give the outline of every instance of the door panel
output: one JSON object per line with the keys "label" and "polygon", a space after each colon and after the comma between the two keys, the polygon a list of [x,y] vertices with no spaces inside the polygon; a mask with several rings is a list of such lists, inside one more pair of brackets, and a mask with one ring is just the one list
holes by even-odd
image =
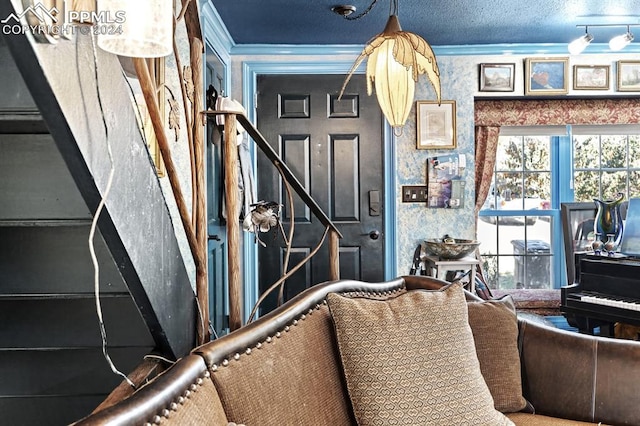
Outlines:
{"label": "door panel", "polygon": [[[260,131],[319,205],[337,226],[344,238],[340,240],[340,278],[370,281],[383,281],[383,237],[371,239],[369,233],[383,230],[384,215],[380,207],[370,209],[370,193],[376,193],[379,200],[384,198],[382,115],[375,98],[366,95],[365,76],[357,75],[352,78],[347,92],[340,101],[336,98],[344,80],[342,75],[267,75],[258,77],[257,123]],[[320,241],[324,228],[299,198],[294,195],[295,231],[289,269],[305,257]],[[259,288],[262,293],[282,275],[285,246],[282,236],[273,229],[268,235],[260,237],[268,246],[259,248]],[[281,183],[276,169],[263,154],[258,153],[258,198],[267,201],[276,201],[283,206],[281,216],[287,233],[291,214],[288,204],[285,186]],[[284,294],[286,300],[309,286],[328,280],[329,267],[327,241],[313,259],[286,282]],[[262,313],[272,309],[277,301],[275,293],[264,302]]]}

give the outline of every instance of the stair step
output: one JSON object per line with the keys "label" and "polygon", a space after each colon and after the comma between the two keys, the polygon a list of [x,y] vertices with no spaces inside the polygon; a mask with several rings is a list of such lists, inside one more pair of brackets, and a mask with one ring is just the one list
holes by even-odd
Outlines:
{"label": "stair step", "polygon": [[[88,241],[90,226],[87,221],[63,225],[58,222],[58,226],[0,226],[0,294],[55,294],[92,293],[94,289],[94,269],[90,255]],[[96,255],[99,261],[101,291],[118,293],[129,292],[102,237],[98,234],[95,239]]]}
{"label": "stair step", "polygon": [[86,416],[106,398],[107,394],[89,395],[76,395],[21,397],[0,397],[0,412],[3,418],[3,423],[9,425],[44,425],[43,419],[46,419],[46,426],[59,426],[68,425]]}
{"label": "stair step", "polygon": [[[55,299],[0,299],[0,336],[0,348],[27,348],[68,347],[72,348],[91,347],[100,347],[102,340],[97,317],[95,300],[91,298]],[[100,297],[109,346],[154,346],[154,342],[145,323],[131,297],[127,296]]]}
{"label": "stair step", "polygon": [[[93,395],[109,394],[123,379],[112,372],[102,353],[101,347],[89,349],[69,349],[57,351],[0,351],[0,401],[17,397],[38,396]],[[153,348],[147,346],[108,349],[109,355],[118,369],[126,374],[130,373]],[[21,424],[8,422],[2,424]],[[3,417],[3,422],[7,419]]]}

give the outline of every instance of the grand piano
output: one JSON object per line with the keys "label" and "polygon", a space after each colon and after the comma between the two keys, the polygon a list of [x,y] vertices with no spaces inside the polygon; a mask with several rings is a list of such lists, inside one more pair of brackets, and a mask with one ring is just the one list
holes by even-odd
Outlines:
{"label": "grand piano", "polygon": [[616,322],[640,326],[640,259],[619,255],[612,257],[581,253],[576,253],[575,271],[576,283],[561,288],[561,310],[570,325],[577,328],[583,333],[593,334],[595,328],[600,327],[600,335],[613,336],[613,327]]}

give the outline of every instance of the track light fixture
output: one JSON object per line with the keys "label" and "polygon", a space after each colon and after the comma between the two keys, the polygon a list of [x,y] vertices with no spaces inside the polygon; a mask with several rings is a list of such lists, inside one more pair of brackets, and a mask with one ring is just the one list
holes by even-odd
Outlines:
{"label": "track light fixture", "polygon": [[588,26],[585,26],[585,34],[582,36],[574,40],[568,45],[568,49],[571,54],[575,55],[579,54],[586,49],[586,47],[590,44],[594,37],[588,32]]}
{"label": "track light fixture", "polygon": [[594,38],[588,31],[589,27],[626,27],[627,32],[613,38],[609,42],[609,46],[610,50],[615,51],[621,50],[634,40],[634,36],[630,31],[630,27],[635,26],[640,26],[640,24],[588,24],[586,25],[575,25],[579,28],[584,26],[585,30],[585,34],[569,43],[568,48],[569,52],[574,55],[580,54],[591,43]]}
{"label": "track light fixture", "polygon": [[629,31],[629,26],[627,26],[627,31],[625,34],[617,36],[611,39],[609,43],[609,48],[614,51],[618,51],[621,50],[629,44],[634,38],[633,34]]}

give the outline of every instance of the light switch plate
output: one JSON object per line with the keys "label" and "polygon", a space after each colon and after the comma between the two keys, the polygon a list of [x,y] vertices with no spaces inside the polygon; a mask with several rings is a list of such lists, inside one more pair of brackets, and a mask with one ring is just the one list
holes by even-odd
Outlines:
{"label": "light switch plate", "polygon": [[428,188],[426,185],[411,185],[407,186],[402,186],[402,202],[425,202],[425,204],[427,200]]}

